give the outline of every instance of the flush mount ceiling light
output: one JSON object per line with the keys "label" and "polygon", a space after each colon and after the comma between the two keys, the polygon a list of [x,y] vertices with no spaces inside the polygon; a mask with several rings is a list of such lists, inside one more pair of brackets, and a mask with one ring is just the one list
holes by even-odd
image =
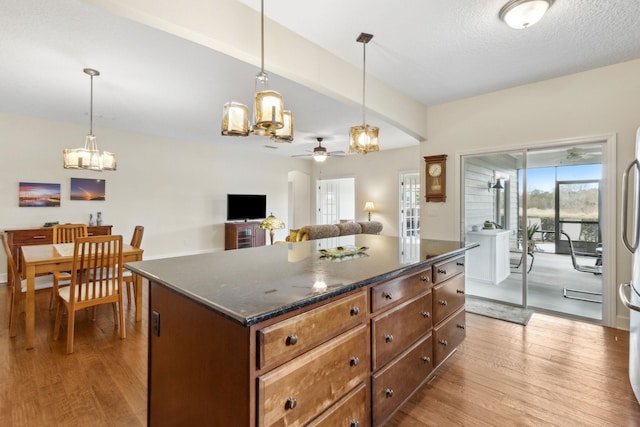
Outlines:
{"label": "flush mount ceiling light", "polygon": [[363,99],[362,106],[363,124],[358,126],[351,127],[349,134],[350,138],[350,144],[349,151],[362,154],[366,154],[370,152],[379,151],[378,138],[379,128],[377,127],[369,126],[366,122],[365,90],[366,74],[366,44],[374,37],[371,34],[361,33],[358,37],[356,41],[363,44],[363,82],[362,93]]}
{"label": "flush mount ceiling light", "polygon": [[540,21],[546,12],[554,2],[554,0],[510,0],[500,11],[499,16],[509,27],[516,29],[522,29],[530,27]]}
{"label": "flush mount ceiling light", "polygon": [[293,116],[291,111],[285,111],[283,97],[277,92],[269,89],[269,77],[264,68],[264,0],[261,0],[261,71],[256,75],[255,86],[253,126],[249,129],[248,110],[246,105],[235,102],[228,102],[223,107],[222,136],[247,136],[251,133],[261,136],[267,136],[276,142],[291,142],[293,138]]}
{"label": "flush mount ceiling light", "polygon": [[105,170],[116,170],[116,165],[115,154],[106,151],[100,152],[98,146],[92,127],[93,121],[93,77],[101,75],[99,71],[85,67],[84,73],[90,76],[91,82],[90,109],[89,115],[90,119],[90,126],[89,133],[85,139],[85,144],[83,148],[67,149],[63,149],[63,166],[67,169],[80,169],[100,171]]}

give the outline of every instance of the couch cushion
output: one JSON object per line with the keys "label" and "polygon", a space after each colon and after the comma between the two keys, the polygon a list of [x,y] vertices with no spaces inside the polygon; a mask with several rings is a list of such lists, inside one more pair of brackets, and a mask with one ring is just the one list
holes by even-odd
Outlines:
{"label": "couch cushion", "polygon": [[299,229],[291,229],[290,232],[289,236],[287,236],[285,240],[288,242],[294,242],[298,241],[297,239],[299,231]]}
{"label": "couch cushion", "polygon": [[303,227],[299,230],[298,235],[297,241],[313,240],[318,239],[324,238],[335,237],[339,236],[339,229],[337,225],[311,225]]}
{"label": "couch cushion", "polygon": [[361,225],[363,234],[379,234],[382,230],[383,226],[381,222],[375,221],[369,221],[365,222],[360,222],[359,224]]}
{"label": "couch cushion", "polygon": [[340,236],[348,235],[359,234],[362,232],[362,228],[360,224],[359,223],[351,222],[345,222],[347,223],[343,223],[337,224],[338,227],[340,232]]}

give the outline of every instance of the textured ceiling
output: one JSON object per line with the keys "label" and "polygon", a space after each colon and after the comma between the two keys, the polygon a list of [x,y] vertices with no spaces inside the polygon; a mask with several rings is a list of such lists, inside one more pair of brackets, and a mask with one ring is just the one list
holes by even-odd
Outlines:
{"label": "textured ceiling", "polygon": [[[512,30],[497,18],[505,0],[405,0],[401,3],[384,0],[326,0],[320,1],[266,0],[265,15],[360,69],[362,65],[362,46],[354,40],[360,32],[371,32],[375,37],[367,47],[367,72],[427,106],[634,59],[640,57],[640,0],[557,0],[540,23],[526,30]],[[256,67],[197,44],[113,14],[80,0],[0,0],[0,111],[62,120],[87,125],[89,78],[81,72],[84,67],[98,68],[103,74],[95,80],[95,126],[207,143],[236,144],[238,139],[219,137],[222,104],[231,99],[250,104]],[[324,144],[330,151],[345,150],[348,127],[361,121],[361,111],[357,105],[347,105],[271,73],[274,86],[280,90],[296,116],[296,142],[282,145],[276,150],[265,148],[269,141],[262,138],[246,138],[244,143],[256,145],[256,151],[287,155],[307,153],[315,147],[314,134],[333,136]],[[367,115],[370,123],[380,126],[382,149],[414,145],[419,142],[374,114]],[[250,7],[259,9],[259,0],[241,0]],[[185,0],[180,7],[189,7],[189,0]]]}

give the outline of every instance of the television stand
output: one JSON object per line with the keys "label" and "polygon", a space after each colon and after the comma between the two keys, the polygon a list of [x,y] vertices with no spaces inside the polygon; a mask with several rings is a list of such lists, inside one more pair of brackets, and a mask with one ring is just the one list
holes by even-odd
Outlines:
{"label": "television stand", "polygon": [[225,223],[225,250],[248,248],[262,246],[266,245],[266,237],[265,230],[259,229],[260,221],[249,221],[245,220],[244,222],[229,222]]}

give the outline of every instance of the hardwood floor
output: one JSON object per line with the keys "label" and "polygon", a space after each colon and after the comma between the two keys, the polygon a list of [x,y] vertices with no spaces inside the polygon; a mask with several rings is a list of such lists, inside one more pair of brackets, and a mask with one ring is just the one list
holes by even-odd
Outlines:
{"label": "hardwood floor", "polygon": [[[526,327],[467,313],[467,337],[459,349],[436,376],[408,401],[387,425],[392,426],[507,426],[520,425],[543,426],[640,426],[640,406],[633,396],[627,377],[628,336],[627,332],[536,313]],[[142,426],[146,424],[147,319],[135,324],[135,310],[126,304],[127,340],[119,340],[109,306],[100,308],[95,323],[82,315],[77,319],[75,353],[65,355],[65,340],[51,341],[54,314],[48,310],[48,294],[37,295],[36,348],[27,352],[24,348],[24,325],[20,325],[16,339],[8,336],[8,295],[5,285],[0,285],[0,426]]]}

